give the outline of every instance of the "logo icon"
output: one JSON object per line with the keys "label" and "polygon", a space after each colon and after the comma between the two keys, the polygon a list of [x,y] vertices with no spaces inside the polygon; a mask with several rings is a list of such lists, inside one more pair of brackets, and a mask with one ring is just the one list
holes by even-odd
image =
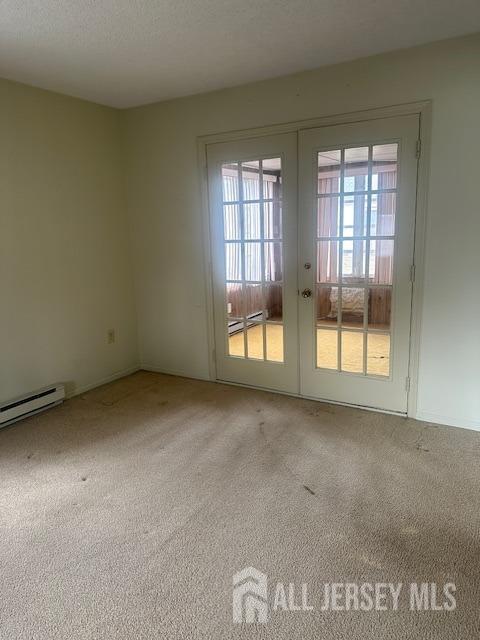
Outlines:
{"label": "logo icon", "polygon": [[234,574],[233,579],[233,621],[236,623],[266,623],[268,618],[267,585],[267,576],[253,567],[247,567]]}

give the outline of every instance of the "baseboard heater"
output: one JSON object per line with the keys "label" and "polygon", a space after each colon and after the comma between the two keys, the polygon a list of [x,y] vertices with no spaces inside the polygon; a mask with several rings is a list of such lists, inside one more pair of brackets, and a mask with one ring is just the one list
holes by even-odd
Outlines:
{"label": "baseboard heater", "polygon": [[62,403],[65,398],[65,388],[63,384],[56,384],[38,390],[7,402],[0,404],[0,429],[17,421],[35,414]]}
{"label": "baseboard heater", "polygon": [[[232,335],[239,332],[239,331],[243,330],[243,323],[235,320],[228,324],[228,331],[229,335]],[[261,321],[262,317],[262,312],[257,312],[247,316],[247,325],[247,329],[254,325],[254,321]],[[249,320],[252,322],[248,322]]]}

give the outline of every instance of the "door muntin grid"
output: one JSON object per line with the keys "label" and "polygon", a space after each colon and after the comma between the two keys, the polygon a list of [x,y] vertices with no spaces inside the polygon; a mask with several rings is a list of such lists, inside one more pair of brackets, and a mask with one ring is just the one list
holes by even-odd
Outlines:
{"label": "door muntin grid", "polygon": [[393,263],[395,251],[395,224],[397,197],[398,143],[346,146],[320,151],[316,154],[317,167],[315,204],[316,218],[316,269],[315,304],[316,368],[383,379],[388,379],[391,374],[393,275]]}
{"label": "door muntin grid", "polygon": [[226,352],[229,357],[277,363],[284,363],[283,289],[282,182],[282,162],[280,157],[257,158],[251,160],[230,162],[222,164],[223,222],[223,236],[225,259],[225,322]]}

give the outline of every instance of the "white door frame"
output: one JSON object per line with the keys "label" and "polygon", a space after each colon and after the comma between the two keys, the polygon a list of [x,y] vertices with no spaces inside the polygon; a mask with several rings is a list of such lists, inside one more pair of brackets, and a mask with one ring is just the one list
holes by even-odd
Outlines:
{"label": "white door frame", "polygon": [[225,142],[281,133],[296,132],[306,129],[392,117],[415,114],[419,114],[419,158],[417,174],[417,191],[414,254],[415,279],[413,285],[410,342],[409,388],[407,416],[416,418],[417,412],[418,380],[420,337],[422,322],[422,305],[423,297],[427,206],[432,105],[431,99],[423,101],[348,113],[245,130],[225,132],[197,137],[197,147],[200,193],[202,205],[202,220],[204,240],[204,259],[208,353],[210,381],[217,381],[215,358],[214,311],[212,277],[212,255],[207,172],[207,145],[220,142]]}

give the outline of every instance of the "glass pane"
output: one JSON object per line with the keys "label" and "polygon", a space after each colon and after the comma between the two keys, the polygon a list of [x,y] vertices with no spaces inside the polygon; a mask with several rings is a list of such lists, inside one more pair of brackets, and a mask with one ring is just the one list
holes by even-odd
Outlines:
{"label": "glass pane", "polygon": [[264,202],[264,239],[280,239],[282,236],[282,207],[281,202],[275,201],[277,202]]}
{"label": "glass pane", "polygon": [[247,327],[247,357],[254,359],[259,359],[263,360],[263,324],[254,324]]}
{"label": "glass pane", "polygon": [[342,371],[356,373],[363,373],[363,356],[364,332],[355,332],[343,331],[341,337],[341,367]]}
{"label": "glass pane", "polygon": [[366,235],[367,223],[367,219],[368,197],[366,193],[361,195],[345,195],[343,209],[343,230],[342,234],[344,237],[361,236]]}
{"label": "glass pane", "polygon": [[333,197],[322,197],[318,199],[317,215],[317,231],[318,237],[330,237],[339,235],[339,199],[338,195]]}
{"label": "glass pane", "polygon": [[394,144],[377,145],[373,146],[372,163],[372,189],[385,189],[396,188],[397,174],[397,152],[398,146],[395,142]]}
{"label": "glass pane", "polygon": [[373,194],[372,196],[371,209],[371,220],[370,235],[394,235],[395,231],[396,193],[392,192],[385,192],[387,193]]}
{"label": "glass pane", "polygon": [[365,281],[366,243],[364,240],[343,240],[342,267],[342,281],[345,283],[361,283]]}
{"label": "glass pane", "polygon": [[247,242],[244,244],[245,250],[245,279],[248,281],[261,281],[261,242]]}
{"label": "glass pane", "polygon": [[341,308],[342,326],[345,326],[359,328],[363,328],[364,314],[364,305],[365,289],[358,288],[344,287],[342,290],[342,301]]}
{"label": "glass pane", "polygon": [[345,162],[344,185],[344,192],[365,191],[368,187],[368,147],[355,148],[345,149]]}
{"label": "glass pane", "polygon": [[254,200],[258,200],[260,197],[259,185],[260,169],[260,165],[259,161],[251,161],[242,163],[242,173],[243,195],[243,201]]}
{"label": "glass pane", "polygon": [[245,357],[244,336],[244,327],[243,323],[236,323],[233,325],[229,325],[227,329],[229,337],[228,338],[228,352],[230,356]]}
{"label": "glass pane", "polygon": [[378,287],[369,289],[368,296],[368,329],[386,330],[390,330],[391,316],[391,299],[392,289],[389,287]]}
{"label": "glass pane", "polygon": [[254,204],[244,204],[244,237],[247,239],[260,239],[261,237],[260,210],[260,206],[259,202]]}
{"label": "glass pane", "polygon": [[246,314],[248,318],[253,318],[260,321],[263,317],[263,307],[262,284],[245,284],[245,294]]}
{"label": "glass pane", "polygon": [[338,332],[335,330],[317,329],[316,333],[317,339],[317,367],[338,370]]}
{"label": "glass pane", "polygon": [[270,361],[279,362],[284,362],[283,329],[283,325],[277,325],[265,324],[266,336],[266,359]]}
{"label": "glass pane", "polygon": [[281,281],[283,278],[282,253],[282,244],[277,242],[267,242],[264,244],[265,256],[265,281]]}
{"label": "glass pane", "polygon": [[239,183],[238,178],[238,166],[235,162],[230,164],[224,164],[222,167],[223,200],[224,202],[239,201],[239,192],[238,187]]}
{"label": "glass pane", "polygon": [[242,280],[241,248],[241,243],[229,243],[225,245],[226,273],[226,280]]}
{"label": "glass pane", "polygon": [[394,244],[394,240],[371,240],[370,245],[369,270],[369,276],[370,282],[377,284],[393,284],[393,268]]}
{"label": "glass pane", "polygon": [[334,283],[338,282],[339,246],[338,241],[317,241],[317,281],[320,283]]}
{"label": "glass pane", "polygon": [[340,172],[341,154],[340,150],[333,150],[331,151],[323,151],[318,153],[318,194],[339,193],[340,177]]}
{"label": "glass pane", "polygon": [[338,287],[317,287],[316,308],[316,317],[317,325],[336,325],[338,316]]}
{"label": "glass pane", "polygon": [[281,322],[283,318],[283,298],[282,285],[274,284],[266,284],[264,287],[265,311],[266,317],[268,320]]}
{"label": "glass pane", "polygon": [[282,193],[281,158],[272,158],[262,160],[263,172],[263,195],[264,199],[273,199],[277,200],[282,198]]}
{"label": "glass pane", "polygon": [[227,316],[230,318],[239,318],[243,317],[243,305],[242,284],[228,283],[226,287]]}
{"label": "glass pane", "polygon": [[241,238],[240,216],[239,205],[224,205],[223,209],[224,211],[224,238],[227,240],[240,240]]}
{"label": "glass pane", "polygon": [[373,375],[390,376],[390,336],[387,334],[367,334],[367,374]]}

